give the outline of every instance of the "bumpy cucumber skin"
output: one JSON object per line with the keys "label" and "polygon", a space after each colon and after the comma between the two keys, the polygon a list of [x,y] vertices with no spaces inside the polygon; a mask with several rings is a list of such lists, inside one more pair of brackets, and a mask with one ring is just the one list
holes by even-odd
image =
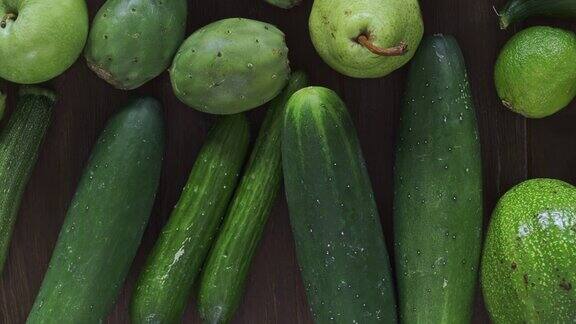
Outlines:
{"label": "bumpy cucumber skin", "polygon": [[576,17],[576,1],[572,0],[510,0],[498,13],[501,28],[506,29],[510,25],[524,20],[533,16],[543,16],[563,18],[571,18]]}
{"label": "bumpy cucumber skin", "polygon": [[105,320],[116,299],[136,253],[153,206],[160,175],[164,144],[164,130],[163,119],[159,103],[151,98],[136,99],[110,119],[93,150],[92,155],[70,206],[45,277],[27,323],[59,324],[100,323]]}
{"label": "bumpy cucumber skin", "polygon": [[117,88],[127,90],[135,89],[159,75],[168,68],[175,53],[183,40],[186,26],[187,6],[187,0],[108,0],[99,10],[94,20],[89,36],[85,52],[85,56],[90,68],[103,79]]}
{"label": "bumpy cucumber skin", "polygon": [[485,302],[494,323],[498,324],[519,323],[572,323],[576,316],[576,188],[568,183],[551,179],[534,179],[522,183],[513,188],[500,199],[493,213],[484,248],[482,263],[482,285]]}
{"label": "bumpy cucumber skin", "polygon": [[387,251],[370,181],[354,127],[344,104],[334,92],[324,88],[310,87],[299,91],[289,101],[284,123],[282,151],[284,176],[291,222],[296,244],[296,252],[312,313],[317,323],[396,323],[396,306]]}
{"label": "bumpy cucumber skin", "polygon": [[17,106],[9,120],[0,133],[0,189],[0,238],[0,274],[1,274],[8,251],[14,225],[18,212],[21,198],[36,162],[40,146],[50,122],[56,95],[50,91],[34,87],[21,89]]}
{"label": "bumpy cucumber skin", "polygon": [[131,304],[131,318],[133,323],[176,323],[180,321],[191,294],[194,282],[211,247],[236,186],[245,158],[249,143],[249,124],[243,115],[224,116],[212,129],[198,157],[179,201],[153,249],[141,274]]}
{"label": "bumpy cucumber skin", "polygon": [[281,156],[281,136],[285,107],[290,97],[297,91],[306,86],[308,82],[305,73],[297,72],[292,75],[291,80],[280,96],[272,101],[256,142],[246,169],[232,201],[220,233],[205,264],[199,290],[198,301],[199,310],[202,317],[207,323],[228,323],[232,318],[241,301],[251,262],[256,251],[269,215],[279,190],[282,177]]}
{"label": "bumpy cucumber skin", "polygon": [[218,21],[201,28],[190,36],[183,44],[176,55],[170,71],[172,86],[177,97],[187,105],[201,111],[214,114],[233,114],[255,108],[275,98],[285,86],[290,76],[290,69],[288,59],[288,49],[285,44],[284,33],[271,24],[243,18],[231,18]]}
{"label": "bumpy cucumber skin", "polygon": [[301,0],[264,0],[268,3],[277,7],[284,9],[290,9],[298,5],[303,1]]}
{"label": "bumpy cucumber skin", "polygon": [[481,238],[483,213],[481,152],[476,118],[463,57],[456,40],[450,36],[435,35],[425,38],[413,60],[408,79],[408,85],[400,123],[399,141],[397,146],[395,172],[394,218],[396,266],[398,277],[400,320],[404,323],[466,323],[471,321],[481,247]]}

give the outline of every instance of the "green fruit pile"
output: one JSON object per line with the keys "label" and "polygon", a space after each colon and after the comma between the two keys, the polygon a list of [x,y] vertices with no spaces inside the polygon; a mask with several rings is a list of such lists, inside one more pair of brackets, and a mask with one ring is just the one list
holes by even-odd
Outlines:
{"label": "green fruit pile", "polygon": [[[182,103],[201,112],[220,116],[208,135],[177,205],[147,260],[132,297],[131,316],[134,323],[174,323],[180,320],[195,286],[199,287],[198,302],[201,317],[209,323],[229,323],[241,303],[251,264],[276,196],[284,179],[297,257],[312,315],[318,323],[372,323],[419,322],[465,323],[471,320],[479,268],[484,299],[494,323],[567,323],[576,321],[576,187],[556,179],[535,179],[519,184],[504,195],[495,207],[483,249],[482,244],[483,197],[481,148],[475,109],[463,52],[454,37],[437,34],[423,38],[424,25],[418,0],[314,0],[308,26],[312,43],[322,60],[335,71],[352,78],[379,78],[390,74],[414,59],[408,77],[395,154],[394,201],[394,259],[389,257],[367,167],[353,121],[338,93],[320,86],[309,87],[306,74],[291,71],[287,34],[268,22],[236,17],[218,20],[193,31],[186,39],[188,0],[107,0],[96,13],[90,28],[86,0],[0,0],[0,78],[25,85],[48,81],[64,73],[83,52],[88,67],[105,82],[120,90],[135,90],[168,71],[173,93]],[[28,323],[102,323],[115,302],[136,253],[152,209],[160,178],[165,141],[164,116],[158,101],[141,97],[116,114],[102,133],[78,187]],[[576,33],[562,29],[540,26],[525,29],[513,36],[503,48],[495,64],[494,76],[497,93],[507,108],[528,118],[543,118],[564,109],[576,96]],[[0,133],[0,260],[2,270],[19,207],[50,120],[57,95],[39,86],[26,86]],[[511,0],[498,15],[502,29],[531,16],[576,17],[576,0]],[[269,103],[269,109],[249,158],[250,130],[245,112]],[[302,0],[264,0],[281,9],[296,7]],[[0,119],[4,116],[5,96],[0,92]],[[397,278],[393,278],[390,260],[396,263]]]}
{"label": "green fruit pile", "polygon": [[[200,111],[215,114],[235,114],[255,108],[268,102],[278,95],[289,79],[290,69],[285,34],[278,28],[268,23],[242,18],[230,18],[214,22],[197,30],[183,42],[187,18],[187,1],[107,0],[97,13],[88,34],[88,15],[85,0],[62,0],[55,7],[50,0],[20,1],[0,0],[0,30],[0,53],[4,59],[0,61],[0,77],[18,83],[27,84],[44,82],[61,74],[75,62],[85,45],[85,57],[90,70],[117,89],[134,90],[158,76],[168,68],[174,93],[185,104]],[[380,2],[376,0],[364,0],[355,2],[316,0],[310,15],[310,35],[318,52],[328,65],[345,75],[361,78],[383,77],[407,63],[415,53],[423,34],[423,23],[418,0]],[[265,0],[270,4],[286,10],[298,5],[302,0]]]}

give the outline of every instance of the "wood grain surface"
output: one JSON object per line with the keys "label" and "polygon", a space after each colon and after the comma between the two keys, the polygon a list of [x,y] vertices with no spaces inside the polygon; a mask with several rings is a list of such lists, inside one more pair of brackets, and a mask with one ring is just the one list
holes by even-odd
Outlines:
{"label": "wood grain surface", "polygon": [[[108,323],[129,323],[128,308],[132,289],[146,256],[175,204],[214,117],[194,111],[179,102],[174,96],[166,73],[143,87],[130,93],[116,90],[90,72],[82,57],[70,70],[50,83],[57,90],[59,97],[53,121],[42,148],[39,160],[25,194],[13,238],[8,261],[0,282],[0,323],[24,323],[40,285],[67,209],[92,147],[108,117],[133,95],[152,95],[162,101],[168,127],[166,156],[157,201],[139,252],[114,310],[108,318]],[[483,149],[485,200],[485,226],[496,201],[507,189],[523,180],[533,177],[554,177],[576,184],[576,126],[576,104],[545,120],[527,120],[507,111],[499,102],[493,84],[493,65],[500,48],[513,33],[528,24],[518,25],[506,32],[499,30],[493,5],[500,7],[504,1],[444,0],[421,0],[427,34],[442,33],[454,35],[460,43],[467,62],[479,120]],[[310,42],[307,22],[312,0],[304,0],[305,4],[288,12],[265,4],[262,0],[219,0],[207,1],[191,0],[189,6],[188,33],[217,19],[232,17],[248,17],[276,24],[286,33],[293,68],[306,70],[313,84],[327,86],[338,92],[347,104],[356,124],[369,169],[389,247],[392,247],[392,179],[393,151],[406,70],[402,69],[383,79],[369,80],[351,79],[338,74],[321,61]],[[282,195],[275,207],[253,265],[243,305],[233,323],[312,323],[296,262],[285,200]],[[488,323],[488,317],[478,292],[474,323]],[[548,24],[576,30],[576,23],[534,18],[529,24]],[[200,323],[194,300],[190,300],[184,323]],[[249,113],[255,135],[265,110],[258,109]],[[17,86],[10,84],[3,84],[10,97],[9,104],[13,108]],[[87,0],[92,18],[104,0]]]}

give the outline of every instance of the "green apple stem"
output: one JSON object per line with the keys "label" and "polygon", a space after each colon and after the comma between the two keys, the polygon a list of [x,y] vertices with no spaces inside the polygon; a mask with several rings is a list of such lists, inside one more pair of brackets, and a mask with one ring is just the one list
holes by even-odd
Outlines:
{"label": "green apple stem", "polygon": [[361,35],[357,38],[357,42],[369,50],[373,53],[377,55],[384,56],[399,56],[403,55],[408,51],[408,47],[406,43],[401,41],[398,46],[387,48],[383,48],[379,47],[372,43],[370,39],[365,35]]}
{"label": "green apple stem", "polygon": [[17,15],[13,13],[7,13],[2,19],[0,22],[0,26],[1,28],[5,28],[9,20],[13,21],[14,20],[17,18]]}

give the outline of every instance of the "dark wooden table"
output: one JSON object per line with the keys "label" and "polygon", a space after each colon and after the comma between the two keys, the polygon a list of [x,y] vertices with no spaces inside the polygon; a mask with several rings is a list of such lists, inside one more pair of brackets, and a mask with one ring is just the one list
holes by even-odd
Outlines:
{"label": "dark wooden table", "polygon": [[[185,106],[174,97],[166,74],[132,93],[115,90],[88,70],[82,58],[71,69],[51,83],[59,93],[60,98],[37,165],[23,200],[6,267],[0,282],[0,323],[24,323],[41,283],[69,203],[92,147],[107,118],[132,95],[152,95],[163,101],[168,128],[168,145],[161,183],[154,211],[137,257],[115,308],[108,323],[129,323],[128,307],[132,289],[145,258],[177,200],[196,156],[214,119]],[[519,25],[507,32],[499,31],[492,5],[501,6],[503,1],[422,0],[422,7],[427,34],[439,33],[452,34],[459,40],[467,62],[479,120],[483,148],[486,226],[497,199],[510,187],[530,177],[553,177],[576,184],[576,139],[576,103],[553,117],[542,120],[527,120],[507,111],[499,102],[493,84],[493,65],[500,48],[513,33],[526,25]],[[262,20],[276,24],[287,34],[293,68],[307,70],[314,84],[326,86],[336,90],[348,105],[357,127],[371,176],[389,248],[392,246],[392,180],[393,150],[406,71],[402,69],[385,78],[376,80],[356,80],[339,75],[322,62],[315,52],[308,36],[307,21],[312,0],[304,0],[307,4],[290,11],[283,11],[265,4],[260,0],[219,0],[215,1],[190,1],[188,31],[192,31],[217,19],[240,16]],[[312,323],[296,263],[286,204],[283,196],[276,204],[260,248],[253,265],[243,306],[238,312],[235,323]],[[488,317],[478,292],[475,323],[487,323]],[[550,24],[575,30],[576,24],[536,18],[531,24]],[[200,323],[192,299],[185,317],[185,323]],[[263,116],[264,110],[260,108],[250,113],[254,135]],[[88,0],[92,17],[104,0]],[[14,103],[16,86],[7,84],[11,107]]]}

